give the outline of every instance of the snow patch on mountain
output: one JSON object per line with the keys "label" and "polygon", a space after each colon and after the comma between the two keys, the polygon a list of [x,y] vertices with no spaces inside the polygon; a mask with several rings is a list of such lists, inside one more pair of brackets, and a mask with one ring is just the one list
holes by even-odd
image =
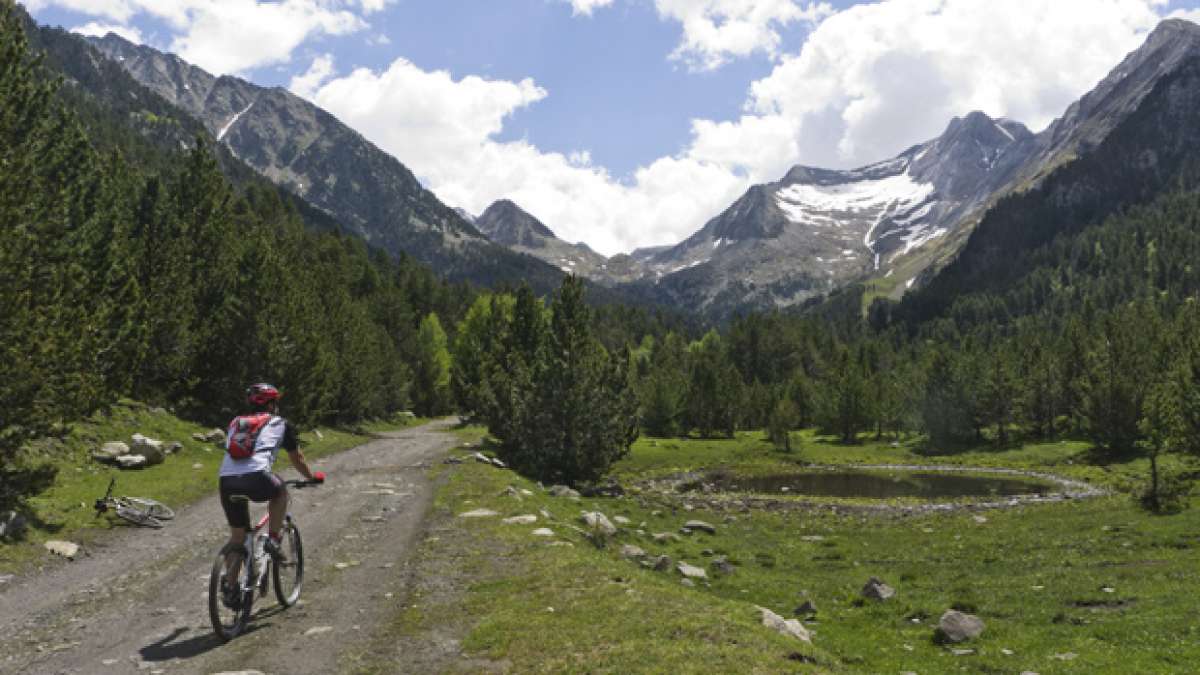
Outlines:
{"label": "snow patch on mountain", "polygon": [[233,116],[219,131],[216,140],[221,141],[238,120],[252,108],[255,102],[251,102],[247,107]]}

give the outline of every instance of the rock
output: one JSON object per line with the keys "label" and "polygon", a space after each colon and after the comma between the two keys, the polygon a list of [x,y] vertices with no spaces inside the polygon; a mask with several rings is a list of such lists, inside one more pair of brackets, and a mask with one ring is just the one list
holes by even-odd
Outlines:
{"label": "rock", "polygon": [[1064,653],[1056,653],[1050,657],[1057,660],[1066,661],[1070,661],[1075,659],[1079,656],[1075,653],[1071,652]]}
{"label": "rock", "polygon": [[815,604],[811,600],[807,600],[796,608],[793,613],[795,616],[802,617],[812,617],[816,615],[817,611]]}
{"label": "rock", "polygon": [[144,436],[140,434],[134,434],[132,437],[132,442],[130,446],[130,454],[141,455],[145,458],[147,465],[154,465],[162,463],[165,459],[165,454],[164,445],[161,441]]}
{"label": "rock", "polygon": [[784,635],[790,636],[807,643],[811,643],[811,636],[808,631],[798,620],[794,619],[785,620],[767,608],[757,607],[760,612],[761,616],[762,625],[772,629]]}
{"label": "rock", "polygon": [[710,566],[714,571],[724,575],[728,575],[733,574],[736,568],[733,564],[729,562],[726,556],[718,556],[711,559]]}
{"label": "rock", "polygon": [[498,458],[492,458],[491,463],[494,467],[504,469],[508,467],[503,461]]}
{"label": "rock", "polygon": [[524,514],[503,519],[501,523],[508,524],[520,524],[525,525],[535,523],[537,520],[537,516],[530,514]]}
{"label": "rock", "polygon": [[8,511],[0,515],[0,538],[15,538],[21,535],[25,530],[27,523],[26,519],[20,514],[15,511]]}
{"label": "rock", "polygon": [[201,440],[203,442],[219,444],[224,444],[225,440],[225,430],[218,428],[214,428],[209,431],[201,435],[197,440]]}
{"label": "rock", "polygon": [[681,584],[688,587],[695,587],[695,583],[692,579],[688,578],[684,578],[680,580]]}
{"label": "rock", "polygon": [[317,626],[309,629],[305,631],[303,635],[306,637],[317,635],[333,631],[333,626]]}
{"label": "rock", "polygon": [[558,497],[564,497],[577,500],[580,498],[580,494],[576,491],[564,485],[554,485],[549,488],[548,492],[551,496]]}
{"label": "rock", "polygon": [[459,457],[451,456],[443,460],[443,464],[462,464],[463,460]]}
{"label": "rock", "polygon": [[192,465],[192,469],[196,470],[200,470],[204,468],[204,464],[196,462]]}
{"label": "rock", "polygon": [[616,534],[617,530],[604,514],[599,512],[584,512],[581,516],[581,520],[593,530],[610,536]]}
{"label": "rock", "polygon": [[624,544],[621,549],[621,556],[624,558],[634,560],[640,560],[645,558],[646,554],[644,550],[637,546],[628,544]]}
{"label": "rock", "polygon": [[520,490],[520,494],[524,496],[532,496],[535,494],[531,491],[524,488]]}
{"label": "rock", "polygon": [[491,459],[484,455],[480,452],[475,452],[472,456],[477,463],[491,464]]}
{"label": "rock", "polygon": [[523,500],[520,494],[516,488],[510,485],[500,494],[503,496],[508,496],[512,497],[518,501]]}
{"label": "rock", "polygon": [[12,574],[5,574],[0,576],[0,585],[6,584],[12,580],[16,576]]}
{"label": "rock", "polygon": [[680,538],[675,533],[656,533],[651,536],[656,543],[666,543],[672,541],[678,541]]}
{"label": "rock", "polygon": [[489,509],[481,508],[458,514],[460,518],[476,518],[493,517],[499,515],[498,512]]}
{"label": "rock", "polygon": [[707,574],[705,570],[699,567],[693,566],[684,562],[679,562],[676,567],[680,574],[687,578],[700,579],[708,579]]}
{"label": "rock", "polygon": [[165,454],[173,454],[178,452],[182,450],[184,446],[181,442],[175,441],[168,444],[164,449]]}
{"label": "rock", "polygon": [[703,531],[711,535],[716,533],[716,528],[712,525],[704,521],[696,520],[689,520],[684,525],[682,529],[689,532],[697,530]]}
{"label": "rock", "polygon": [[984,524],[988,522],[988,520],[985,516],[979,515],[973,515],[973,521],[979,524]]}
{"label": "rock", "polygon": [[868,599],[882,601],[886,600],[895,596],[897,591],[876,577],[871,577],[861,590],[861,595]]}
{"label": "rock", "polygon": [[551,537],[556,536],[552,529],[546,528],[539,528],[532,531],[531,533],[533,536],[544,537]]}
{"label": "rock", "polygon": [[955,649],[951,649],[951,653],[956,656],[963,656],[974,655],[976,652],[976,650],[969,648],[957,648]]}
{"label": "rock", "polygon": [[127,469],[142,468],[148,465],[147,457],[139,454],[132,454],[130,455],[126,455],[116,458],[116,461],[119,467],[123,469]]}
{"label": "rock", "polygon": [[192,434],[193,440],[200,442],[207,442],[206,434],[198,432]]}
{"label": "rock", "polygon": [[554,518],[553,514],[546,509],[544,508],[538,510],[543,519],[547,520],[551,520]]}
{"label": "rock", "polygon": [[152,407],[148,409],[148,413],[155,415],[165,415],[169,413],[165,408],[161,407]]}
{"label": "rock", "polygon": [[73,542],[57,540],[50,540],[45,542],[44,547],[50,552],[67,558],[73,560],[79,551],[79,545]]}
{"label": "rock", "polygon": [[941,642],[960,643],[978,637],[984,630],[985,626],[984,622],[976,616],[960,612],[956,610],[947,610],[940,619],[934,636]]}
{"label": "rock", "polygon": [[671,568],[673,561],[668,555],[661,555],[652,560],[652,568],[656,571],[666,571]]}
{"label": "rock", "polygon": [[129,445],[123,442],[107,442],[100,449],[92,453],[92,458],[98,461],[109,463],[115,462],[116,458],[130,453]]}
{"label": "rock", "polygon": [[591,485],[583,487],[580,491],[584,497],[616,497],[624,495],[625,491],[623,487],[614,481],[610,481],[609,483],[601,485]]}
{"label": "rock", "polygon": [[626,517],[618,515],[613,517],[612,520],[616,525],[623,526],[627,526],[631,524],[631,520]]}

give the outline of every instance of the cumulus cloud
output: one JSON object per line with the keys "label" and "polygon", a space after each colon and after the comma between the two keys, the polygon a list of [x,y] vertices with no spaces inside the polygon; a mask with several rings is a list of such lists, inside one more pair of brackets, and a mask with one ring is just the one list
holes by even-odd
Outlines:
{"label": "cumulus cloud", "polygon": [[[501,142],[495,139],[509,115],[552,94],[530,81],[508,82],[425,72],[404,60],[381,72],[358,69],[346,77],[333,77],[320,59],[292,88],[330,110],[412,168],[445,201],[477,213],[499,198],[511,198],[552,227],[564,240],[583,240],[604,254],[681,240],[730,204],[751,184],[776,180],[794,163],[844,168],[875,162],[940,133],[951,117],[977,109],[1023,121],[1037,131],[1089,89],[1141,41],[1165,11],[1158,0],[1084,0],[1047,3],[1040,0],[887,0],[842,11],[821,21],[798,50],[784,56],[769,75],[752,84],[744,113],[735,120],[692,120],[690,141],[674,155],[654,160],[627,177],[613,177],[586,154],[545,152],[525,141]],[[724,3],[708,0],[668,5],[659,0],[662,12],[744,8],[768,27],[791,16],[795,3]],[[738,53],[731,41],[706,53],[726,56]],[[751,6],[775,8],[755,15]]]}
{"label": "cumulus cloud", "polygon": [[799,22],[816,23],[834,12],[827,2],[802,3],[797,0],[654,0],[658,11],[663,18],[679,21],[683,29],[683,39],[671,56],[695,69],[708,70],[717,68],[736,57],[744,57],[756,52],[763,52],[771,56],[777,56],[782,39],[779,30],[790,24]]}
{"label": "cumulus cloud", "polygon": [[281,0],[274,2],[259,0],[32,0],[28,6],[34,11],[51,5],[128,25],[130,20],[143,15],[164,21],[174,33],[170,43],[164,46],[188,61],[217,74],[239,73],[258,67],[289,62],[294,50],[308,39],[320,35],[343,35],[364,29],[368,25],[358,12],[365,14],[383,9],[391,0]]}
{"label": "cumulus cloud", "polygon": [[568,2],[573,6],[573,15],[591,16],[593,12],[597,9],[609,6],[613,3],[613,0],[561,0],[564,2]]}
{"label": "cumulus cloud", "polygon": [[143,38],[139,30],[134,27],[124,25],[103,23],[94,21],[83,25],[72,28],[72,32],[87,36],[102,37],[110,33],[116,34],[127,40],[137,43],[143,42]]}

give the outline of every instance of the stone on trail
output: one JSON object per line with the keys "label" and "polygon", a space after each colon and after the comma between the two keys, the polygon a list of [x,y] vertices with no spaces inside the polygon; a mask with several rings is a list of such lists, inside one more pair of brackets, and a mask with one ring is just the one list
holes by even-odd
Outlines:
{"label": "stone on trail", "polygon": [[581,520],[589,526],[593,530],[608,535],[614,535],[617,531],[616,527],[612,524],[604,514],[600,512],[584,512],[581,516]]}
{"label": "stone on trail", "polygon": [[702,520],[688,520],[681,529],[687,533],[697,530],[701,530],[709,534],[716,534],[716,527]]}
{"label": "stone on trail", "polygon": [[499,515],[498,512],[484,508],[480,508],[458,514],[460,518],[476,518],[493,517]]}
{"label": "stone on trail", "polygon": [[73,560],[79,551],[79,545],[73,542],[57,540],[50,540],[45,542],[44,546],[50,552],[67,558]]}
{"label": "stone on trail", "polygon": [[530,514],[523,515],[520,515],[502,519],[502,524],[531,524],[537,521],[537,516]]}
{"label": "stone on trail", "polygon": [[869,581],[862,587],[861,593],[864,598],[881,601],[889,599],[896,595],[896,591],[891,587],[876,577],[871,577]]}
{"label": "stone on trail", "polygon": [[552,529],[546,528],[539,528],[532,531],[531,533],[533,536],[544,537],[551,537],[556,536]]}
{"label": "stone on trail", "polygon": [[327,626],[317,626],[309,629],[305,631],[303,635],[306,637],[317,635],[333,631],[333,626]]}
{"label": "stone on trail", "polygon": [[790,636],[805,642],[811,643],[811,636],[806,628],[797,619],[790,619],[786,620],[767,608],[759,607],[755,607],[760,611],[762,624],[764,626],[772,629],[784,635]]}
{"label": "stone on trail", "polygon": [[624,558],[634,560],[639,560],[645,558],[646,554],[644,550],[637,546],[629,544],[624,544],[621,549],[621,556]]}
{"label": "stone on trail", "polygon": [[959,643],[978,637],[984,631],[985,625],[983,621],[976,616],[950,609],[946,611],[940,619],[935,635],[940,642]]}
{"label": "stone on trail", "polygon": [[140,454],[131,454],[121,456],[116,458],[116,462],[121,469],[129,469],[142,468],[148,465],[148,461],[146,457]]}
{"label": "stone on trail", "polygon": [[684,562],[679,562],[676,567],[680,574],[687,578],[702,579],[707,579],[707,572],[702,568],[691,565]]}

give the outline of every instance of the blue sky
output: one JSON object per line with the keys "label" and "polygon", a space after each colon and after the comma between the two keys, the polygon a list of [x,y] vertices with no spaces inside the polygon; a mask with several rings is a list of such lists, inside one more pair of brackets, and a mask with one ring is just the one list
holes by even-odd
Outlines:
{"label": "blue sky", "polygon": [[753,183],[776,180],[794,163],[845,168],[876,161],[938,134],[953,117],[975,109],[1020,120],[1037,131],[1104,75],[1166,15],[1200,16],[1195,0],[888,0],[874,4],[798,0],[30,0],[29,8],[39,21],[92,33],[116,30],[140,42],[174,52],[213,72],[234,73],[259,84],[284,86],[326,108],[402,161],[448,203],[478,213],[497,198],[512,198],[568,240],[583,240],[604,253],[681,240],[729,204]]}

